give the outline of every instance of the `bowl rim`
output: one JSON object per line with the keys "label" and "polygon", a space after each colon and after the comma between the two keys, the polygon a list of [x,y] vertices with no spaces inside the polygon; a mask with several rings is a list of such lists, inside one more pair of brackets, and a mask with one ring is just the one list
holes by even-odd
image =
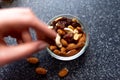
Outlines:
{"label": "bowl rim", "polygon": [[58,15],[54,17],[48,21],[47,25],[51,25],[49,24],[54,20],[59,17],[63,17],[72,18],[76,18],[79,22],[83,30],[86,35],[86,41],[84,46],[79,52],[72,56],[66,57],[57,55],[51,51],[47,46],[47,49],[48,53],[53,57],[59,60],[66,61],[74,60],[75,59],[82,55],[85,51],[89,44],[89,34],[88,27],[83,25],[82,21],[80,20],[81,19],[71,14],[61,14],[59,15]]}

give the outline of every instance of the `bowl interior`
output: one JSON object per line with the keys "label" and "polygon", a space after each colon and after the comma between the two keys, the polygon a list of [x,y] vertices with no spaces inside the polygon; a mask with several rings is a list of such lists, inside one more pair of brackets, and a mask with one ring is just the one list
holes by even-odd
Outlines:
{"label": "bowl interior", "polygon": [[64,14],[56,16],[50,20],[47,24],[50,25],[52,21],[53,21],[57,18],[59,17],[63,17],[72,18],[70,19],[75,18],[80,22],[78,23],[80,23],[83,30],[86,35],[86,41],[84,46],[79,52],[72,56],[66,57],[61,56],[57,55],[54,53],[48,48],[47,49],[50,55],[55,58],[59,60],[66,61],[72,60],[77,58],[82,55],[85,51],[87,47],[89,42],[89,38],[88,29],[87,27],[83,25],[79,18],[70,14]]}

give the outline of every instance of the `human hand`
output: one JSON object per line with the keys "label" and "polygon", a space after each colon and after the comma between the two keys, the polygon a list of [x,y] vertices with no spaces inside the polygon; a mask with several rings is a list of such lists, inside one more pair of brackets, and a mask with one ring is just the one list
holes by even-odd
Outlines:
{"label": "human hand", "polygon": [[[14,8],[10,9],[1,9],[0,12],[0,65],[4,65],[5,64],[19,59],[30,55],[35,52],[40,50],[46,47],[49,42],[48,40],[54,40],[56,36],[56,33],[50,29],[48,29],[46,24],[45,24],[37,18],[34,14],[30,9],[22,8]],[[16,38],[18,45],[13,46],[9,45],[8,46],[4,40],[4,37],[8,37],[6,36],[12,36],[10,37]],[[32,41],[31,34],[30,36],[29,28],[33,28],[37,34],[37,36],[38,40],[36,41]]]}

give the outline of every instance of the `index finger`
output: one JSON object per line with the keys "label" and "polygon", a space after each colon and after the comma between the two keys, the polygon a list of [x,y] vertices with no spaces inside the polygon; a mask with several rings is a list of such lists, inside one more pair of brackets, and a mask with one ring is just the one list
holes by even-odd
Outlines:
{"label": "index finger", "polygon": [[[40,31],[40,33],[42,33],[47,37],[53,40],[55,40],[56,36],[56,32],[48,28],[48,25],[46,24],[42,21],[38,19],[36,19],[36,20],[33,25],[34,25],[34,28],[38,31]],[[40,34],[39,33],[39,32],[36,33]]]}

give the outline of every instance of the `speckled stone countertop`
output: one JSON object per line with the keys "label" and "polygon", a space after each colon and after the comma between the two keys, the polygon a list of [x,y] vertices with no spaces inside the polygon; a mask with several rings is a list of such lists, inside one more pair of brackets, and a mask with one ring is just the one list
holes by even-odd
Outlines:
{"label": "speckled stone countertop", "polygon": [[[51,57],[46,50],[39,52],[35,55],[33,56],[37,56],[40,60],[40,64],[36,65],[31,65],[27,63],[25,59],[20,60],[4,66],[0,68],[0,80],[120,80],[120,0],[14,0],[14,2],[10,4],[0,4],[4,7],[27,7],[31,8],[38,17],[40,19],[47,23],[50,19],[57,15],[62,14],[68,14],[68,13],[76,16],[79,17],[86,27],[87,26],[89,29],[90,37],[90,41],[89,46],[84,54],[78,58],[72,61],[65,62],[57,60]],[[46,76],[37,75],[34,70],[36,66],[41,66],[46,68],[49,70]],[[57,74],[59,70],[64,67],[66,67],[69,69],[69,73],[66,77],[62,78],[59,78]],[[13,39],[8,38],[7,40],[10,44],[15,42],[14,41]]]}

